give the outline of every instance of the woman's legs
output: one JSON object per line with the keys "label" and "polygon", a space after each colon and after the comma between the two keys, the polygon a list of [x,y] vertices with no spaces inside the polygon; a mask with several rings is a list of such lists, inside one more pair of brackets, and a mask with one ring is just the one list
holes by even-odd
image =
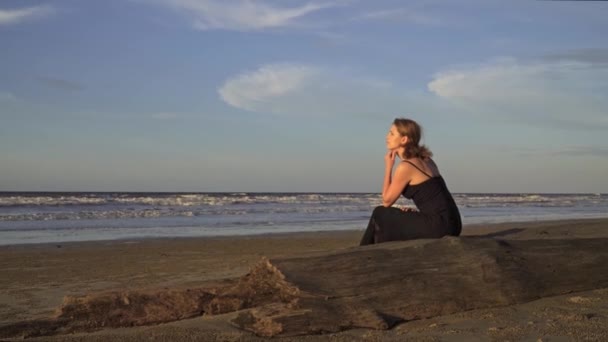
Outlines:
{"label": "woman's legs", "polygon": [[391,207],[378,206],[374,210],[362,239],[359,245],[365,245],[390,241],[397,241],[427,238],[439,238],[447,234],[443,229],[434,228],[425,215],[418,212],[405,212],[400,209]]}
{"label": "woman's legs", "polygon": [[368,226],[364,234],[360,243],[360,246],[372,244],[376,243],[375,242],[375,234],[376,228],[377,226],[373,214],[369,221]]}

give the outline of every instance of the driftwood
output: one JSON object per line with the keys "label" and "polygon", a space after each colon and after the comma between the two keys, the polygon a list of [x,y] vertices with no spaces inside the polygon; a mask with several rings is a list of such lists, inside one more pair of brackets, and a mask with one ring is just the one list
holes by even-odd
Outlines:
{"label": "driftwood", "polygon": [[281,273],[287,283],[300,291],[298,297],[292,301],[255,308],[240,314],[234,323],[240,327],[263,336],[310,334],[324,332],[334,332],[354,327],[385,329],[398,322],[426,318],[468,310],[511,305],[549,296],[598,288],[608,287],[608,252],[605,247],[608,239],[526,240],[510,241],[476,238],[444,238],[440,240],[390,243],[303,258],[263,261],[267,266]]}
{"label": "driftwood", "polygon": [[608,252],[605,248],[608,239],[524,240],[499,240],[472,237],[464,238],[447,237],[442,239],[396,242],[307,255],[299,258],[260,260],[248,274],[223,286],[197,289],[114,292],[102,293],[76,298],[67,298],[53,320],[24,322],[0,328],[0,337],[15,336],[15,330],[27,331],[20,336],[38,336],[111,327],[153,324],[198,316],[240,311],[233,323],[239,327],[261,336],[286,336],[335,332],[356,327],[387,329],[399,322],[431,317],[468,310],[511,305],[560,294],[608,287]]}

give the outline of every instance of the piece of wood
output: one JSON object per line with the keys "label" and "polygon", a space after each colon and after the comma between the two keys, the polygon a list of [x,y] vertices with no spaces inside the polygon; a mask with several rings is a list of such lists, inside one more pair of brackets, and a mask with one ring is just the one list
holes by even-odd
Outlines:
{"label": "piece of wood", "polygon": [[478,238],[456,238],[449,237],[438,240],[424,240],[404,242],[394,242],[301,258],[264,260],[248,276],[255,278],[255,272],[265,264],[277,271],[286,283],[300,291],[298,298],[242,312],[233,322],[238,326],[262,336],[284,336],[333,332],[358,327],[381,329],[389,328],[397,322],[431,317],[475,309],[512,305],[559,294],[608,287],[608,252],[605,247],[608,239],[529,240],[509,241]]}
{"label": "piece of wood", "polygon": [[0,327],[0,337],[32,337],[95,330],[100,328],[155,324],[203,315],[211,315],[240,311],[232,324],[261,336],[288,336],[327,333],[354,328],[389,329],[398,322],[426,318],[469,310],[511,305],[560,294],[608,287],[608,239],[499,240],[475,237],[446,237],[441,239],[397,242],[310,254],[301,257],[282,259],[262,259],[244,276],[214,287],[182,289],[153,289],[96,293],[81,297],[67,297],[53,319],[22,322]]}

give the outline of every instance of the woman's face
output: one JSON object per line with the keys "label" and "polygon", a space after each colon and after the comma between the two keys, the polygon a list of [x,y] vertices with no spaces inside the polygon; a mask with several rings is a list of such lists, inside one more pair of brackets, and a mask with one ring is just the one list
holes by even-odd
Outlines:
{"label": "woman's face", "polygon": [[386,137],[386,145],[388,150],[395,150],[404,145],[407,140],[407,137],[401,135],[398,131],[395,125],[391,125]]}

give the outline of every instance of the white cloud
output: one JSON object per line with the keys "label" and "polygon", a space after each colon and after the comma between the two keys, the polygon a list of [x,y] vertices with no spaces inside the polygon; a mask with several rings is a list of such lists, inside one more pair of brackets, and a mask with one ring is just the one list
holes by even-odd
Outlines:
{"label": "white cloud", "polygon": [[390,114],[434,115],[444,117],[450,113],[460,117],[472,119],[485,118],[490,122],[500,121],[545,128],[573,128],[597,131],[608,127],[608,99],[605,95],[608,91],[608,66],[571,61],[522,62],[511,58],[504,58],[479,66],[457,68],[438,73],[427,86],[430,93],[422,90],[406,89],[385,80],[359,76],[353,70],[297,64],[269,64],[229,78],[217,89],[223,101],[233,107],[259,113],[293,116],[347,116],[372,117]]}
{"label": "white cloud", "polygon": [[222,87],[218,90],[223,100],[227,103],[238,108],[255,111],[257,108],[264,107],[273,100],[298,92],[313,83],[315,78],[319,76],[319,69],[310,66],[290,64],[276,64],[263,66],[255,71],[242,74],[227,80]]}
{"label": "white cloud", "polygon": [[335,2],[315,3],[311,2],[295,7],[277,7],[263,1],[252,1],[244,0],[232,1],[210,0],[156,0],[156,2],[184,13],[190,17],[195,28],[202,30],[210,30],[217,29],[243,31],[260,30],[271,28],[291,27],[298,24],[298,19],[317,11],[339,5]]}
{"label": "white cloud", "polygon": [[607,126],[608,100],[605,95],[608,91],[608,66],[574,61],[521,62],[511,58],[505,58],[482,66],[454,69],[438,73],[428,85],[430,91],[443,99],[472,113],[499,116],[529,123],[560,126],[587,127]]}
{"label": "white cloud", "polygon": [[54,10],[51,6],[45,5],[43,6],[37,6],[18,9],[0,9],[0,25],[6,25],[17,24],[27,20],[38,18],[50,15],[54,13]]}
{"label": "white cloud", "polygon": [[429,95],[409,93],[395,87],[390,81],[366,77],[358,76],[351,70],[296,64],[270,64],[228,79],[218,90],[223,101],[236,108],[259,113],[306,117],[313,116],[352,116],[366,117],[383,116],[419,110],[426,112],[429,105],[427,101]]}

